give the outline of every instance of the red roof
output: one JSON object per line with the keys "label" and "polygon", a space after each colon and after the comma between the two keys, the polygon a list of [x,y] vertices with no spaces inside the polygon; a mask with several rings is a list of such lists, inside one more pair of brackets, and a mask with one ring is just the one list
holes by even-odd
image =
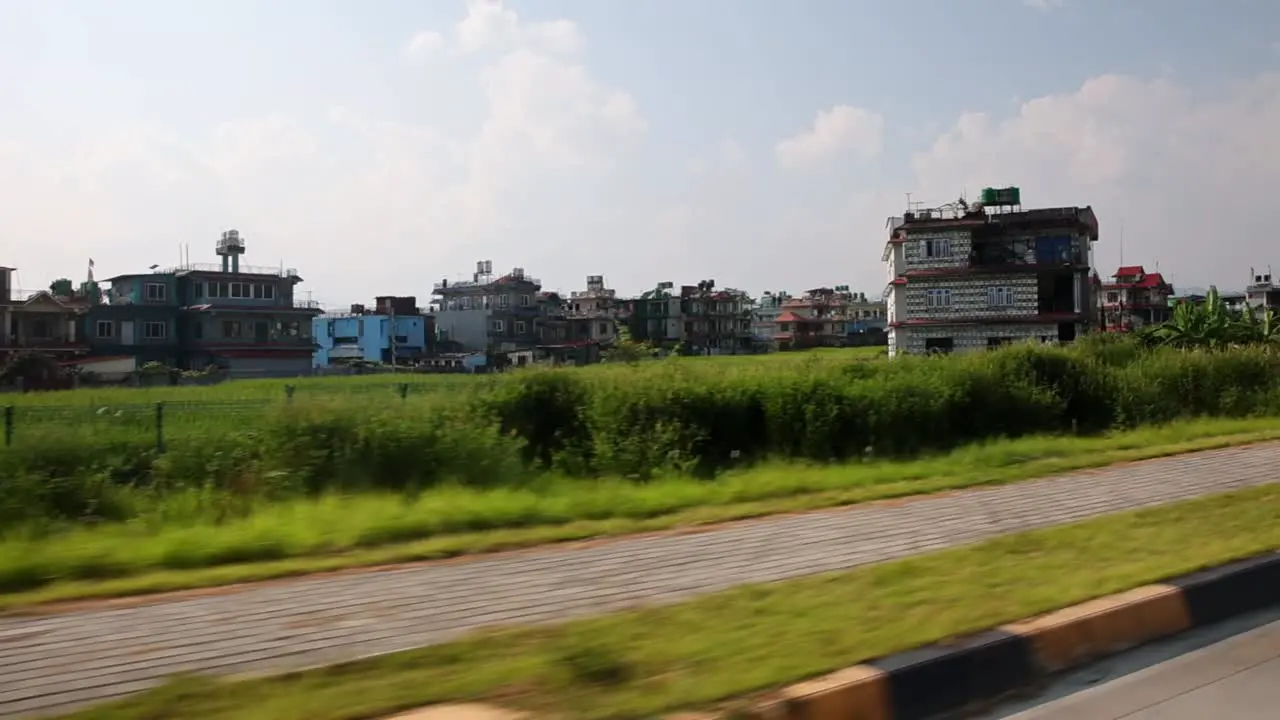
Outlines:
{"label": "red roof", "polygon": [[803,322],[810,319],[789,311],[786,311],[777,316],[776,322]]}
{"label": "red roof", "polygon": [[1122,276],[1136,276],[1145,274],[1145,270],[1143,266],[1121,266],[1113,275],[1113,277]]}

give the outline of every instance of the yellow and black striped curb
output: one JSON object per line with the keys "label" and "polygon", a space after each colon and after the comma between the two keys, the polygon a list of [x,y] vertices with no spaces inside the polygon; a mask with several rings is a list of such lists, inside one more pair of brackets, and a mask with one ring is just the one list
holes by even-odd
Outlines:
{"label": "yellow and black striped curb", "polygon": [[1168,636],[1280,604],[1280,553],[1270,552],[1243,561],[1113,595],[948,642],[907,651],[785,688],[746,711],[733,714],[755,720],[922,720],[974,708],[1029,687],[1049,675]]}

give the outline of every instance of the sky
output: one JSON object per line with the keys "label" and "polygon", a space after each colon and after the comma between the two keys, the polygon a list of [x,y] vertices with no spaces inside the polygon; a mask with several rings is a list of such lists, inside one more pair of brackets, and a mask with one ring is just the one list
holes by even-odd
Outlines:
{"label": "sky", "polygon": [[82,278],[92,257],[99,278],[191,261],[211,263],[220,232],[238,228],[247,243],[246,264],[298,268],[308,297],[336,308],[384,294],[428,296],[435,281],[468,277],[478,260],[491,260],[497,272],[520,266],[550,289],[579,290],[594,273],[624,294],[705,280],[758,293],[844,284],[873,295],[884,288],[885,219],[917,201],[936,206],[989,186],[1018,185],[1026,206],[1092,205],[1101,221],[1095,263],[1104,277],[1121,264],[1142,264],[1182,286],[1241,288],[1253,268],[1280,267],[1280,244],[1274,240],[1280,165],[1280,3],[1267,0],[646,0],[271,0],[0,0],[0,265],[18,267],[18,286],[37,290],[58,277]]}

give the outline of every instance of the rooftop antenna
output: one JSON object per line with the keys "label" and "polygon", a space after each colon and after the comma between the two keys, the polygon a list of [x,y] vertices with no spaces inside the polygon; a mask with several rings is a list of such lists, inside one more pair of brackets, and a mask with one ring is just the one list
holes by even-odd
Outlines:
{"label": "rooftop antenna", "polygon": [[1121,218],[1120,225],[1119,250],[1120,256],[1120,266],[1124,267],[1124,236],[1125,222],[1124,218]]}

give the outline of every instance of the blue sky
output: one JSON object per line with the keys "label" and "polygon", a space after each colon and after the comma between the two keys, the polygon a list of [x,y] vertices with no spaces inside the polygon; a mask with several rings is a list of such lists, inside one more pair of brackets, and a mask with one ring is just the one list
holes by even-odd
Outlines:
{"label": "blue sky", "polygon": [[855,0],[545,1],[316,1],[0,0],[0,211],[8,227],[0,263],[18,267],[23,286],[40,287],[58,275],[80,276],[89,256],[109,275],[177,261],[182,243],[195,261],[209,261],[219,231],[235,226],[248,237],[250,263],[298,267],[315,297],[338,306],[387,293],[428,295],[431,281],[464,275],[478,258],[527,269],[554,289],[578,289],[587,274],[602,273],[623,292],[708,278],[756,292],[848,283],[872,293],[882,289],[883,220],[912,198],[938,204],[987,184],[1019,184],[1029,204],[1093,204],[1103,224],[1096,262],[1105,275],[1120,261],[1120,225],[1124,225],[1124,261],[1158,265],[1179,284],[1240,286],[1250,266],[1280,261],[1269,233],[1269,192],[1280,178],[1280,4],[1255,0],[1009,0],[861,2]]}

